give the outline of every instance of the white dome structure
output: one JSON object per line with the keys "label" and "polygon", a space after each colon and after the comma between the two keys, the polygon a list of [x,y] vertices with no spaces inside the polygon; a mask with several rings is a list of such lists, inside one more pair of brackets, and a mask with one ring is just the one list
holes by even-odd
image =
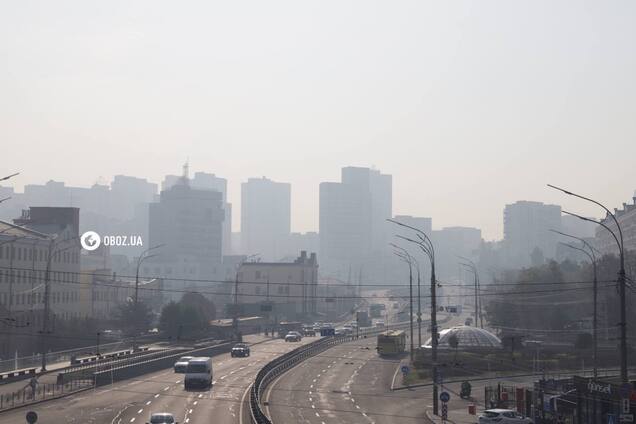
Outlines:
{"label": "white dome structure", "polygon": [[[502,348],[502,342],[498,337],[486,330],[471,326],[458,326],[441,330],[439,336],[438,349],[454,349],[450,345],[449,341],[454,334],[457,337],[458,343],[457,349],[498,349]],[[429,338],[423,348],[431,348],[432,339]]]}

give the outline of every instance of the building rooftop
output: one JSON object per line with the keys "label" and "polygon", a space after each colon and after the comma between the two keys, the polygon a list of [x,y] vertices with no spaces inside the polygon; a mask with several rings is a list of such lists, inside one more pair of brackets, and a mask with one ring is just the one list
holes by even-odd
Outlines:
{"label": "building rooftop", "polygon": [[[466,348],[475,349],[473,348],[486,349],[498,349],[502,347],[501,341],[498,337],[486,330],[471,326],[457,326],[439,331],[439,339],[438,348],[445,349],[453,349],[450,344],[450,339],[454,334],[458,340],[458,349]],[[429,338],[423,347],[427,348],[431,348],[431,338]]]}

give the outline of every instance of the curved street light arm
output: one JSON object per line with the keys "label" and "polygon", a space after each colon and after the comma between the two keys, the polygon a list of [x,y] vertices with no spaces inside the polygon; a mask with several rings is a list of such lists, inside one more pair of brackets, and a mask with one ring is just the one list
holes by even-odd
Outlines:
{"label": "curved street light arm", "polygon": [[562,212],[569,215],[574,216],[582,220],[594,223],[601,226],[607,230],[612,235],[616,242],[619,249],[619,253],[621,258],[623,258],[623,251],[621,245],[621,243],[613,230],[611,229],[605,224],[604,223],[590,218],[584,217],[568,211],[562,210]]}
{"label": "curved street light arm", "polygon": [[[596,263],[596,257],[595,253],[596,249],[589,244],[585,239],[565,233],[557,230],[551,229],[549,231],[574,239],[578,240],[583,243],[583,245],[589,249],[591,253],[591,260]],[[567,246],[574,247],[570,245],[565,243],[560,243]],[[588,256],[590,256],[589,253]]]}
{"label": "curved street light arm", "polygon": [[[622,255],[623,255],[624,249],[623,240],[623,236],[621,228],[619,224],[615,215],[605,206],[599,202],[590,198],[585,197],[556,186],[550,184],[546,184],[552,188],[561,191],[565,194],[580,198],[587,201],[591,202],[599,206],[605,210],[609,216],[611,216],[618,229],[619,233],[620,239],[619,247]],[[600,222],[594,221],[602,225],[606,228],[608,228]]]}
{"label": "curved street light arm", "polygon": [[416,244],[421,247],[422,250],[428,255],[430,260],[434,262],[434,254],[427,245],[422,242],[423,241],[418,241],[404,236],[398,235],[395,236],[406,241]]}
{"label": "curved street light arm", "polygon": [[408,228],[413,230],[417,232],[418,233],[418,237],[422,238],[422,235],[430,244],[429,248],[430,246],[434,258],[434,251],[432,243],[430,239],[426,233],[421,230],[417,228],[400,222],[389,218],[390,219],[385,219],[388,221],[400,226]]}

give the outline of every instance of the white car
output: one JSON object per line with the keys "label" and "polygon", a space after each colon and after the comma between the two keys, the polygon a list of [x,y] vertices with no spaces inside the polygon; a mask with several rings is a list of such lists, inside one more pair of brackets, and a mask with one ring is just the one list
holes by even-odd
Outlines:
{"label": "white car", "polygon": [[186,371],[189,360],[195,358],[192,356],[186,356],[179,358],[179,359],[174,365],[174,372],[177,373],[185,373]]}
{"label": "white car", "polygon": [[174,417],[171,413],[167,413],[163,412],[165,413],[155,413],[151,414],[150,419],[150,421],[146,424],[179,424],[177,423],[179,422],[175,421]]}
{"label": "white car", "polygon": [[533,420],[521,414],[516,411],[508,409],[490,409],[484,411],[483,414],[479,416],[478,424],[492,424],[496,423],[499,424],[533,424]]}
{"label": "white car", "polygon": [[285,342],[300,342],[302,338],[301,334],[295,331],[290,331],[285,337]]}

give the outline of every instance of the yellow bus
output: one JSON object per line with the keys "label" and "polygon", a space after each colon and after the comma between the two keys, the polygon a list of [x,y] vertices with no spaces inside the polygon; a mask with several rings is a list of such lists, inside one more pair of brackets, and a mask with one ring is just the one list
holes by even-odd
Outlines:
{"label": "yellow bus", "polygon": [[394,330],[379,334],[378,333],[377,342],[377,351],[380,356],[385,356],[398,355],[405,352],[406,340],[406,335],[404,331],[398,330]]}

